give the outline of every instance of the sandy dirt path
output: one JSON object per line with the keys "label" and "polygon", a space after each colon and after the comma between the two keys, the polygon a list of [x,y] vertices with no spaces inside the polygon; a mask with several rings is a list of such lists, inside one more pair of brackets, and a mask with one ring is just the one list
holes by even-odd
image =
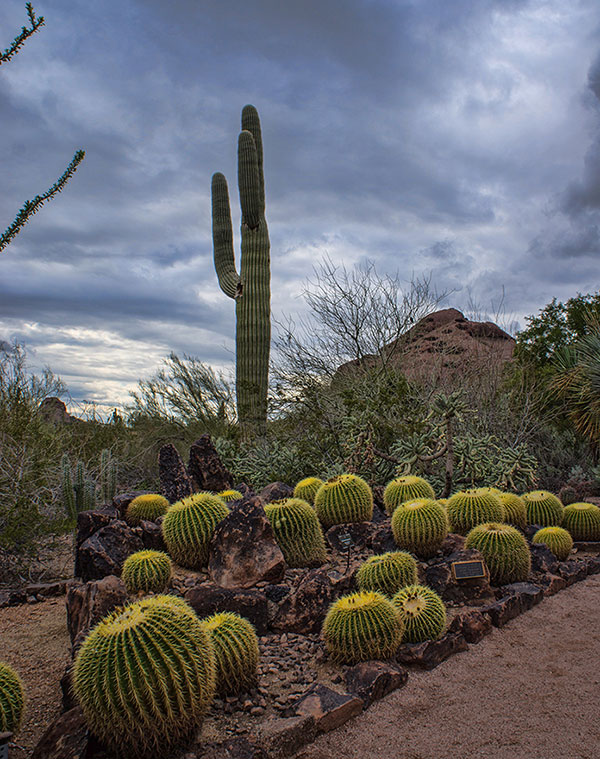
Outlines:
{"label": "sandy dirt path", "polygon": [[600,755],[600,575],[596,575],[544,601],[500,630],[496,629],[480,643],[457,655],[430,672],[410,674],[407,686],[373,705],[369,710],[336,731],[320,737],[315,743],[299,752],[296,759],[470,759],[598,759]]}

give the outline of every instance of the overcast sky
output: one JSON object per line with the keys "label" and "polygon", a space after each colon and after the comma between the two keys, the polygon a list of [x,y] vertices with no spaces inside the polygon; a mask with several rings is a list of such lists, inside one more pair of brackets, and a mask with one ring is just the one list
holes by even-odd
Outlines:
{"label": "overcast sky", "polygon": [[[466,310],[471,299],[491,312],[505,290],[505,313],[521,323],[555,296],[561,300],[600,288],[600,3],[596,0],[138,0],[38,0],[33,7],[47,22],[0,71],[0,229],[9,225],[24,201],[46,190],[59,177],[77,149],[85,148],[86,158],[63,192],[45,206],[0,256],[0,340],[18,339],[29,348],[34,366],[48,365],[66,381],[73,397],[110,405],[125,401],[138,379],[151,377],[169,351],[192,354],[218,368],[232,365],[235,323],[233,302],[219,290],[212,260],[210,188],[211,173],[221,170],[230,180],[236,244],[239,253],[236,152],[241,108],[248,102],[258,107],[263,129],[268,224],[271,242],[274,317],[301,312],[303,280],[325,255],[349,268],[368,257],[382,273],[430,274],[436,287],[454,291],[445,304]],[[22,0],[1,0],[0,48],[7,47],[28,19]]]}

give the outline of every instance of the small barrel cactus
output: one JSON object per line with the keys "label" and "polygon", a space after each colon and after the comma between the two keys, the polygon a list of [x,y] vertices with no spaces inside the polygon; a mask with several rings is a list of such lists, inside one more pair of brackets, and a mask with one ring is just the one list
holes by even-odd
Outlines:
{"label": "small barrel cactus", "polygon": [[162,533],[169,554],[174,561],[185,567],[195,569],[207,565],[209,552],[208,547],[211,538],[217,525],[229,514],[229,510],[220,497],[206,493],[198,493],[185,498],[172,505],[167,512],[162,523]]}
{"label": "small barrel cactus", "polygon": [[600,540],[600,509],[593,504],[582,502],[570,504],[564,508],[563,515],[562,527],[567,530],[575,541],[596,541]]}
{"label": "small barrel cactus", "polygon": [[417,564],[414,558],[409,552],[399,551],[372,556],[359,567],[356,578],[358,586],[361,591],[377,591],[390,597],[403,587],[417,583]]}
{"label": "small barrel cactus", "polygon": [[402,643],[417,643],[429,640],[434,640],[440,637],[446,626],[446,611],[444,603],[438,594],[430,588],[417,584],[404,587],[394,595],[392,602],[398,612],[403,624]]}
{"label": "small barrel cactus", "polygon": [[91,731],[116,754],[126,756],[172,756],[177,748],[195,732],[212,702],[215,689],[214,651],[208,634],[191,608],[180,598],[165,595],[146,598],[116,610],[103,619],[90,633],[83,643],[76,658],[73,673],[73,687]]}
{"label": "small barrel cactus", "polygon": [[525,504],[522,498],[515,494],[511,493],[499,492],[498,495],[504,508],[504,522],[525,531],[527,524],[527,514]]}
{"label": "small barrel cactus", "polygon": [[528,545],[524,537],[515,527],[502,523],[486,523],[477,526],[470,531],[465,542],[465,547],[476,549],[482,554],[490,574],[490,582],[495,585],[500,585],[527,580],[531,566],[531,557]]}
{"label": "small barrel cactus", "polygon": [[539,525],[540,527],[553,526],[561,526],[563,515],[563,505],[557,497],[548,491],[540,490],[523,494],[522,499],[525,503],[527,514],[527,521],[529,525]]}
{"label": "small barrel cactus", "polygon": [[317,491],[324,483],[319,477],[307,477],[298,482],[295,487],[293,494],[295,498],[299,498],[313,505]]}
{"label": "small barrel cactus", "polygon": [[563,561],[567,559],[573,547],[573,539],[568,531],[560,527],[545,527],[537,531],[532,538],[532,543],[537,544],[545,544],[550,551],[554,554],[559,561]]}
{"label": "small barrel cactus", "polygon": [[498,494],[488,487],[469,489],[456,493],[448,500],[447,509],[451,532],[465,535],[474,527],[480,524],[490,522],[502,522],[504,518],[504,508]]}
{"label": "small barrel cactus", "polygon": [[341,474],[328,480],[320,487],[315,496],[314,506],[318,517],[325,528],[338,524],[368,521],[372,520],[373,510],[373,497],[371,489],[365,480],[353,474]]}
{"label": "small barrel cactus", "polygon": [[169,584],[172,569],[171,560],[167,554],[161,551],[151,550],[143,550],[131,554],[124,562],[121,577],[129,593],[163,593]]}
{"label": "small barrel cactus", "polygon": [[241,500],[243,497],[242,493],[234,489],[229,489],[217,493],[217,496],[221,498],[225,503],[230,503],[237,500]]}
{"label": "small barrel cactus", "polygon": [[21,680],[18,674],[5,662],[0,662],[0,733],[7,732],[16,733],[20,725],[22,719],[25,703],[24,688]]}
{"label": "small barrel cactus", "polygon": [[264,510],[273,530],[277,542],[281,549],[287,564],[291,567],[298,567],[319,566],[326,561],[327,555],[324,537],[318,517],[312,507],[304,500],[297,498],[288,498],[275,501],[264,506]]}
{"label": "small barrel cactus", "polygon": [[420,499],[435,499],[435,494],[433,489],[429,483],[424,479],[420,477],[412,475],[405,476],[396,478],[387,484],[384,491],[384,505],[386,510],[389,515],[393,514],[399,504]]}
{"label": "small barrel cactus", "polygon": [[145,494],[136,497],[131,501],[126,510],[125,519],[128,524],[132,526],[138,526],[143,520],[154,521],[166,513],[170,505],[169,501],[161,495],[157,494]]}
{"label": "small barrel cactus", "polygon": [[339,663],[351,664],[372,659],[385,659],[393,657],[401,641],[403,628],[396,610],[390,601],[383,595],[377,592],[367,591],[344,596],[332,604],[323,623],[322,632],[326,647],[333,660]]}
{"label": "small barrel cactus", "polygon": [[445,510],[435,500],[423,498],[400,504],[395,510],[392,516],[391,525],[394,539],[398,546],[414,553],[419,557],[426,558],[433,556],[440,547],[448,533],[448,522]]}
{"label": "small barrel cactus", "polygon": [[217,692],[221,695],[233,695],[249,689],[255,686],[257,679],[257,671],[259,659],[259,648],[257,636],[254,627],[247,619],[233,612],[221,612],[202,620],[202,624],[209,635],[213,646],[215,657],[216,685]]}

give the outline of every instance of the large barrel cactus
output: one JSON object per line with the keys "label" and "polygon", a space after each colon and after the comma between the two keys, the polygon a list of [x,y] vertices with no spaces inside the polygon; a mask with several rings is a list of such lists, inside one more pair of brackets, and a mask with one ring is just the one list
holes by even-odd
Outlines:
{"label": "large barrel cactus", "polygon": [[550,551],[555,555],[558,560],[563,561],[567,559],[573,547],[573,539],[568,531],[560,527],[546,527],[538,530],[534,535],[532,539],[532,543],[537,544],[545,544]]}
{"label": "large barrel cactus", "polygon": [[307,477],[298,482],[295,487],[293,494],[295,498],[299,498],[306,501],[313,506],[317,490],[324,484],[322,479],[315,477]]}
{"label": "large barrel cactus", "polygon": [[171,596],[153,596],[118,609],[103,619],[90,633],[81,646],[74,665],[73,686],[91,731],[105,744],[120,756],[131,757],[173,756],[177,750],[198,728],[214,697],[215,687],[214,651],[208,634],[194,612],[182,599]]}
{"label": "large barrel cactus", "polygon": [[162,525],[163,537],[169,554],[174,561],[185,567],[192,568],[199,568],[207,564],[209,553],[209,543],[217,524],[229,514],[229,510],[220,497],[206,493],[198,493],[178,501],[170,507],[165,516]]}
{"label": "large barrel cactus", "polygon": [[456,493],[448,500],[447,509],[451,532],[466,535],[471,529],[479,524],[490,522],[503,522],[505,514],[502,502],[496,492],[488,487],[469,489]]}
{"label": "large barrel cactus", "polygon": [[172,567],[171,560],[167,554],[162,551],[150,550],[142,550],[132,554],[124,561],[121,577],[129,593],[163,593],[170,582]]}
{"label": "large barrel cactus", "polygon": [[322,565],[326,560],[327,556],[324,538],[319,520],[313,508],[304,500],[297,498],[288,498],[275,501],[264,506],[264,510],[273,530],[275,538],[281,549],[287,564],[291,567],[305,567]]}
{"label": "large barrel cactus", "polygon": [[18,674],[6,662],[0,662],[0,733],[7,732],[16,733],[20,725],[24,710],[25,700],[23,684]]}
{"label": "large barrel cactus", "polygon": [[398,611],[403,623],[402,643],[417,643],[429,640],[434,640],[440,637],[446,626],[446,612],[444,604],[439,595],[429,587],[415,584],[402,589],[394,595],[392,602]]}
{"label": "large barrel cactus", "polygon": [[435,501],[431,499],[422,498],[400,504],[395,510],[392,516],[391,525],[394,539],[398,546],[414,553],[419,557],[428,558],[434,555],[439,549],[448,533],[448,521],[444,508]]}
{"label": "large barrel cactus", "polygon": [[564,509],[563,514],[562,527],[567,530],[575,541],[596,541],[600,540],[600,508],[591,503],[579,502],[568,505]]}
{"label": "large barrel cactus", "polygon": [[361,591],[378,591],[390,597],[403,587],[417,583],[417,564],[414,558],[409,552],[399,551],[372,556],[359,567],[356,578],[358,586]]}
{"label": "large barrel cactus", "polygon": [[221,612],[202,620],[202,624],[209,635],[213,646],[215,657],[216,687],[218,693],[222,695],[230,695],[239,693],[256,686],[259,657],[259,648],[257,636],[254,627],[248,620],[234,612]]}
{"label": "large barrel cactus", "polygon": [[550,492],[542,490],[537,490],[525,494],[521,497],[525,504],[527,513],[527,521],[529,525],[539,525],[540,527],[553,526],[561,526],[563,515],[563,506],[560,500]]}
{"label": "large barrel cactus", "polygon": [[322,628],[322,633],[326,647],[332,659],[337,662],[351,664],[372,659],[387,659],[394,655],[401,641],[403,629],[396,610],[390,601],[383,594],[368,591],[356,593],[344,596],[333,603],[328,612]]}
{"label": "large barrel cactus", "polygon": [[399,477],[394,479],[388,483],[384,491],[384,505],[388,514],[391,516],[399,504],[423,498],[430,499],[435,499],[435,494],[431,485],[424,479],[420,477],[412,475]]}
{"label": "large barrel cactus", "polygon": [[235,265],[232,225],[227,182],[223,173],[215,173],[212,178],[212,213],[214,262],[220,288],[236,302],[236,394],[238,417],[242,438],[249,439],[266,434],[268,376],[271,326],[270,321],[270,244],[265,213],[265,198],[262,137],[259,117],[255,106],[247,105],[242,109],[241,130],[238,141],[238,179],[241,210],[241,262],[239,275]]}
{"label": "large barrel cactus", "polygon": [[517,495],[512,493],[498,492],[498,496],[500,499],[504,508],[504,521],[508,524],[525,531],[527,524],[527,515],[525,503],[522,498]]}
{"label": "large barrel cactus", "polygon": [[371,489],[365,480],[354,474],[342,474],[327,480],[319,489],[316,494],[314,504],[317,515],[324,527],[328,528],[336,524],[370,521],[373,514],[373,497]]}
{"label": "large barrel cactus", "polygon": [[528,545],[524,537],[515,527],[502,523],[486,523],[477,526],[470,531],[465,542],[465,547],[476,549],[482,554],[490,574],[490,582],[495,585],[500,585],[527,580],[531,566],[531,557]]}
{"label": "large barrel cactus", "polygon": [[143,494],[133,499],[128,506],[125,515],[125,519],[130,526],[138,526],[143,520],[154,521],[166,513],[170,505],[169,501],[161,495],[157,494]]}

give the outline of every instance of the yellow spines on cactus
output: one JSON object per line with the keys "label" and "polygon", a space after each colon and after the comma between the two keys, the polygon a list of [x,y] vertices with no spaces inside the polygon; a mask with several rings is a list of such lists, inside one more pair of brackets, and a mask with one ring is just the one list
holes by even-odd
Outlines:
{"label": "yellow spines on cactus", "polygon": [[317,490],[324,484],[322,479],[315,477],[307,477],[298,482],[295,487],[293,493],[294,497],[304,500],[313,506]]}
{"label": "yellow spines on cactus", "polygon": [[216,496],[220,497],[225,503],[229,503],[237,500],[241,500],[243,497],[242,493],[234,489],[230,489],[219,492]]}
{"label": "yellow spines on cactus", "polygon": [[537,531],[532,538],[532,543],[537,544],[545,544],[550,551],[554,554],[559,561],[563,561],[567,559],[573,547],[573,538],[569,532],[561,527],[545,527]]}
{"label": "yellow spines on cactus", "polygon": [[332,604],[323,623],[322,632],[326,647],[332,659],[337,662],[351,664],[372,659],[386,659],[394,656],[401,641],[403,628],[396,610],[390,601],[381,593],[368,591],[344,596]]}
{"label": "yellow spines on cactus", "polygon": [[257,636],[254,627],[247,619],[233,612],[221,612],[202,620],[202,624],[209,635],[212,643],[215,655],[216,687],[218,693],[222,695],[228,695],[240,693],[255,686],[257,679],[257,671],[259,660],[259,648]]}
{"label": "yellow spines on cactus", "polygon": [[143,520],[154,521],[166,513],[170,505],[169,501],[161,495],[157,494],[145,494],[136,497],[131,501],[126,510],[125,519],[130,526],[138,526]]}
{"label": "yellow spines on cactus", "polygon": [[503,522],[505,514],[504,508],[498,495],[491,488],[484,487],[468,489],[454,494],[449,500],[447,506],[447,512],[451,532],[465,535],[475,526],[488,522]]}
{"label": "yellow spines on cactus", "polygon": [[470,531],[465,542],[465,547],[476,549],[482,554],[490,574],[490,581],[495,585],[500,585],[527,580],[531,566],[531,557],[529,548],[524,537],[515,527],[502,523],[486,523],[477,526]]}
{"label": "yellow spines on cactus", "polygon": [[446,611],[444,603],[438,594],[430,588],[422,585],[415,584],[403,588],[394,595],[392,602],[398,612],[403,624],[402,643],[417,643],[429,640],[434,640],[440,637],[446,626]]}
{"label": "yellow spines on cactus", "polygon": [[398,551],[372,556],[359,567],[356,577],[358,586],[361,591],[378,591],[390,597],[403,587],[417,583],[417,564],[414,558],[410,553],[403,551]]}
{"label": "yellow spines on cactus", "polygon": [[324,563],[327,558],[326,545],[319,520],[313,508],[304,500],[297,498],[288,498],[275,501],[264,506],[264,510],[273,530],[276,540],[280,547],[286,562],[290,567],[299,567],[318,566]]}
{"label": "yellow spines on cactus", "polygon": [[229,513],[229,509],[220,497],[206,493],[197,493],[178,501],[170,507],[165,516],[162,525],[162,533],[169,554],[175,562],[185,567],[192,568],[199,568],[207,564],[209,552],[209,543],[216,527]]}
{"label": "yellow spines on cactus", "polygon": [[504,522],[525,531],[527,524],[527,513],[525,504],[522,498],[513,493],[499,492],[498,495],[504,508]]}
{"label": "yellow spines on cactus", "polygon": [[574,541],[596,541],[600,540],[600,508],[591,503],[577,502],[564,507],[562,525],[571,535]]}
{"label": "yellow spines on cactus", "polygon": [[529,525],[539,525],[540,527],[553,526],[561,526],[563,515],[563,506],[560,500],[553,494],[548,491],[541,490],[524,493],[521,497],[525,504],[527,515],[527,521]]}
{"label": "yellow spines on cactus", "polygon": [[143,550],[131,554],[124,562],[121,577],[129,593],[161,593],[165,591],[171,578],[172,566],[170,557],[164,551],[148,550]]}
{"label": "yellow spines on cactus", "polygon": [[180,598],[164,595],[146,598],[116,610],[103,619],[90,633],[81,646],[74,665],[73,686],[91,732],[119,756],[130,757],[172,756],[179,747],[195,733],[213,700],[215,689],[214,651],[208,634],[191,608]]}
{"label": "yellow spines on cactus", "polygon": [[384,491],[384,505],[388,514],[392,515],[396,508],[402,503],[419,499],[435,499],[435,494],[431,485],[424,479],[420,477],[412,475],[408,475],[393,479],[392,481],[388,483]]}
{"label": "yellow spines on cactus", "polygon": [[370,487],[365,480],[354,474],[342,474],[327,480],[318,490],[315,496],[314,506],[319,519],[326,529],[337,524],[371,521],[373,513],[373,495]]}
{"label": "yellow spines on cactus", "polygon": [[434,555],[441,546],[448,533],[448,523],[445,509],[432,499],[422,498],[400,504],[393,513],[391,522],[392,532],[397,545],[423,558],[428,558]]}
{"label": "yellow spines on cactus", "polygon": [[8,732],[13,733],[17,733],[23,716],[25,701],[24,688],[20,677],[14,669],[4,662],[0,662],[0,733]]}

